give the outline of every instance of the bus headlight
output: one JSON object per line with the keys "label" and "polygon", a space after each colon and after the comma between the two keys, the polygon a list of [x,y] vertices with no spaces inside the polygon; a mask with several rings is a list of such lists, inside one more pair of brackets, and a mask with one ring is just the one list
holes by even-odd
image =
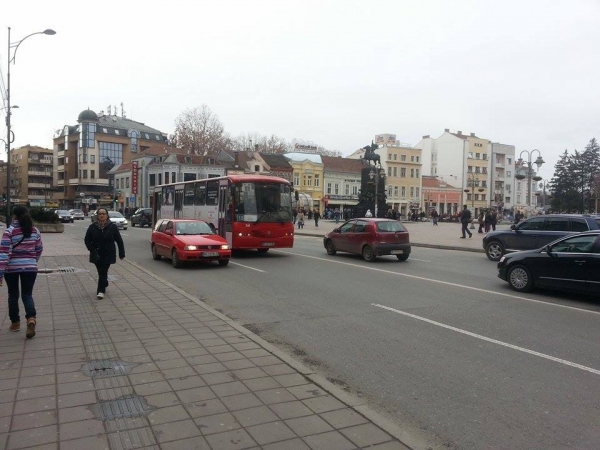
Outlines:
{"label": "bus headlight", "polygon": [[190,245],[192,246],[186,246],[185,245],[184,250],[193,251],[198,250],[198,247],[196,246]]}

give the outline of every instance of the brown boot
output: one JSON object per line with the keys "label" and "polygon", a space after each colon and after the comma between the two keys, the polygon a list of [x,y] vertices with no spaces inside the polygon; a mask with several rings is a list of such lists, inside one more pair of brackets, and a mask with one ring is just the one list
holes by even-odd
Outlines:
{"label": "brown boot", "polygon": [[20,331],[20,322],[12,322],[9,328],[10,330],[11,331],[16,332]]}
{"label": "brown boot", "polygon": [[36,319],[34,318],[31,318],[27,319],[27,327],[26,338],[30,339],[30,338],[34,337],[36,333],[35,329],[36,325]]}

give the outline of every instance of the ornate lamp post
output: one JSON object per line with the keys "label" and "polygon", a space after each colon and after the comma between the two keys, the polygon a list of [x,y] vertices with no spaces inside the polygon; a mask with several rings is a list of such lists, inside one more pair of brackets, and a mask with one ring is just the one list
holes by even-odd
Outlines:
{"label": "ornate lamp post", "polygon": [[[527,195],[527,206],[531,206],[531,180],[540,181],[542,178],[534,174],[533,168],[533,164],[536,164],[538,170],[544,162],[538,149],[535,149],[530,151],[524,150],[520,153],[519,160],[515,163],[520,167],[514,177],[520,180],[528,178]],[[538,156],[536,160],[532,163],[532,157],[535,152],[537,152]],[[529,160],[525,161],[522,158],[523,153],[527,154]],[[524,169],[526,164],[527,170]]]}
{"label": "ornate lamp post", "polygon": [[374,166],[371,169],[369,173],[369,177],[374,181],[375,185],[375,200],[374,213],[374,217],[378,217],[378,202],[379,204],[378,192],[379,180],[385,180],[385,171],[380,167],[378,168]]}
{"label": "ornate lamp post", "polygon": [[[11,183],[10,162],[10,145],[14,140],[14,134],[11,129],[11,109],[17,107],[15,106],[11,107],[10,98],[11,94],[10,83],[11,78],[10,71],[11,63],[15,65],[15,59],[18,48],[23,41],[32,36],[38,34],[53,35],[57,33],[50,28],[40,32],[36,32],[28,35],[19,41],[11,42],[11,28],[8,26],[8,52],[7,83],[6,94],[7,100],[6,113],[7,143],[6,147],[7,151],[7,184],[6,207],[6,216],[7,224],[10,223],[10,210],[11,206],[10,201],[10,187]],[[11,49],[12,51],[12,58],[11,55]]]}
{"label": "ornate lamp post", "polygon": [[540,195],[540,192],[536,192],[535,195],[542,200],[541,205],[543,209],[545,208],[546,200],[547,198],[551,198],[551,195],[547,195],[546,192],[546,188],[549,184],[548,180],[542,179],[539,184],[539,188],[542,189],[542,193]]}
{"label": "ornate lamp post", "polygon": [[[471,185],[470,189],[468,188],[464,189],[465,194],[466,193],[471,193],[472,206],[473,214],[475,214],[474,205],[475,193],[475,182],[480,180],[475,178],[475,173],[473,172],[467,172],[467,177],[468,185]],[[478,191],[483,193],[484,189],[480,187],[479,186]],[[471,229],[474,229],[475,227],[473,222],[471,222]]]}

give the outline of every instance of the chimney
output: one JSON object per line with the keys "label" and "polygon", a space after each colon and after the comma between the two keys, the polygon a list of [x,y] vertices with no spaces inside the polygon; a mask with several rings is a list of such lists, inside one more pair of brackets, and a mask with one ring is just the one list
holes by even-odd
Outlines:
{"label": "chimney", "polygon": [[429,139],[430,137],[430,135],[425,135],[421,138],[424,139]]}
{"label": "chimney", "polygon": [[462,135],[462,131],[458,130],[460,131],[457,131],[458,136],[459,135]]}
{"label": "chimney", "polygon": [[475,133],[470,133],[471,138],[472,137],[475,137]]}
{"label": "chimney", "polygon": [[450,129],[445,129],[445,132],[450,132]]}

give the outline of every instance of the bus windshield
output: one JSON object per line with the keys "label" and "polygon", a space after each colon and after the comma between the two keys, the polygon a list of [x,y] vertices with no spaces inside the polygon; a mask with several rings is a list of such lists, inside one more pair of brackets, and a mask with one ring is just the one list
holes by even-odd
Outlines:
{"label": "bus windshield", "polygon": [[270,184],[262,184],[251,182],[249,183],[240,183],[235,185],[235,217],[236,221],[250,222],[292,222],[291,195],[290,186],[278,183]]}

